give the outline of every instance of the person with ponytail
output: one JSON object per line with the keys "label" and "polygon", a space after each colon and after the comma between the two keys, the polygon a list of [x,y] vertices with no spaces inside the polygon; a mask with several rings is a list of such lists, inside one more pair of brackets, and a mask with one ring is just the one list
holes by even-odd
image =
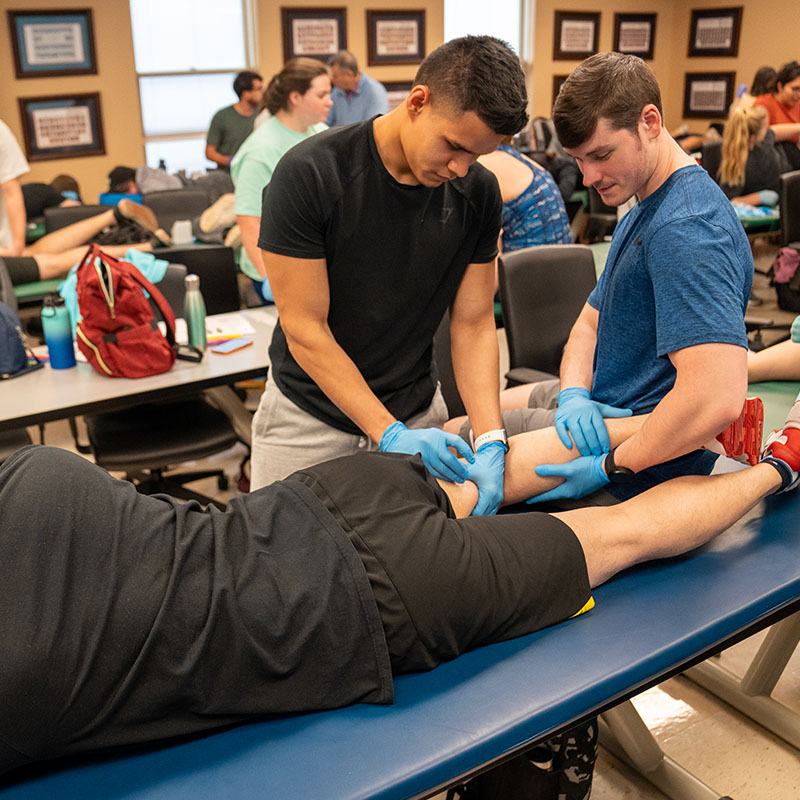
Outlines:
{"label": "person with ponytail", "polygon": [[264,105],[271,116],[246,139],[235,156],[231,166],[231,174],[235,187],[235,211],[242,238],[240,269],[252,280],[257,294],[267,303],[272,303],[272,296],[257,243],[261,216],[262,192],[271,179],[275,167],[285,152],[301,141],[328,128],[324,121],[332,104],[330,97],[331,84],[327,67],[318,60],[303,57],[290,60],[270,81],[264,95]]}
{"label": "person with ponytail", "polygon": [[722,146],[722,157],[718,177],[719,184],[731,201],[752,205],[777,205],[780,173],[789,169],[775,145],[775,134],[769,127],[768,115],[764,107],[755,106],[740,108],[733,111],[725,127]]}

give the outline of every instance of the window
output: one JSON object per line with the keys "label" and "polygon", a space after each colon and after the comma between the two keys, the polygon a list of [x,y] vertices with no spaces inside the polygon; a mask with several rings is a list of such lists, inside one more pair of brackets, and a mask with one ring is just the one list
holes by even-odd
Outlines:
{"label": "window", "polygon": [[522,13],[520,0],[493,0],[489,3],[484,0],[444,0],[444,37],[446,41],[470,34],[480,34],[494,36],[507,42],[518,55],[525,57],[521,50],[521,21]]}
{"label": "window", "polygon": [[130,0],[135,61],[138,78],[147,164],[154,167],[163,159],[170,173],[183,169],[189,174],[213,166],[205,158],[205,136],[211,117],[219,109],[237,101],[231,85],[237,72],[252,67],[254,50],[253,0]]}

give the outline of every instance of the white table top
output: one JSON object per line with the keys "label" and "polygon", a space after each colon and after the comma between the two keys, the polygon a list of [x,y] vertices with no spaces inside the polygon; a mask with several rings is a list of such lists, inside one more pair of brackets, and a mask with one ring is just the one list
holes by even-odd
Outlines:
{"label": "white table top", "polygon": [[252,345],[227,354],[219,354],[207,351],[200,363],[177,360],[171,370],[163,374],[139,379],[109,378],[98,373],[87,363],[78,363],[75,368],[54,371],[48,364],[43,368],[16,378],[0,382],[0,430],[17,428],[92,412],[117,410],[142,403],[168,399],[199,390],[265,374],[268,364],[268,348],[277,316],[274,307],[246,309],[239,312],[252,324],[256,331]]}

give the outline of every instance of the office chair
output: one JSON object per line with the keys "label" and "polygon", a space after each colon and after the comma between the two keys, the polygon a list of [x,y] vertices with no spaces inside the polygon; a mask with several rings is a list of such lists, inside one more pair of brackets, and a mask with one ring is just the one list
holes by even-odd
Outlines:
{"label": "office chair", "polygon": [[61,207],[57,206],[45,209],[44,214],[44,218],[45,234],[47,234],[88,218],[93,217],[115,207],[112,205],[98,204],[96,205],[86,205]]}
{"label": "office chair", "polygon": [[592,187],[587,187],[588,203],[588,219],[581,239],[587,243],[602,241],[605,236],[612,234],[617,222],[617,209],[605,204],[597,191]]}
{"label": "office chair", "polygon": [[[172,262],[186,265],[189,274],[198,275],[208,314],[216,314],[240,309],[240,299],[238,285],[238,273],[233,249],[222,245],[205,244],[187,247],[157,248],[153,251],[156,256]],[[182,304],[176,311],[176,315],[182,315]]]}
{"label": "office chair", "polygon": [[780,176],[779,195],[780,223],[780,243],[782,247],[790,247],[800,251],[800,170],[785,173]]}
{"label": "office chair", "polygon": [[155,214],[161,227],[169,234],[173,225],[176,220],[192,220],[200,215],[210,204],[208,197],[205,191],[197,189],[173,189],[142,194],[142,203],[150,208]]}
{"label": "office chair", "polygon": [[721,163],[722,140],[719,140],[704,142],[701,147],[701,165],[709,174],[714,181],[718,183],[718,173]]}
{"label": "office chair", "polygon": [[506,375],[508,387],[557,377],[564,347],[572,328],[597,280],[592,250],[586,245],[553,244],[537,246],[502,254],[499,259],[499,289],[509,353],[509,371]]}
{"label": "office chair", "polygon": [[[223,471],[218,469],[195,470],[190,472],[172,473],[167,470],[173,465],[204,458],[228,449],[241,440],[226,415],[207,401],[202,392],[171,402],[149,403],[120,411],[87,415],[85,419],[90,444],[96,463],[107,470],[124,472],[142,494],[162,492],[184,500],[196,500],[204,505],[213,502],[224,505],[183,485],[203,478],[216,477],[220,490],[227,489],[228,481]],[[184,265],[170,264],[164,279],[157,285],[178,315],[182,310],[183,282],[187,271]]]}

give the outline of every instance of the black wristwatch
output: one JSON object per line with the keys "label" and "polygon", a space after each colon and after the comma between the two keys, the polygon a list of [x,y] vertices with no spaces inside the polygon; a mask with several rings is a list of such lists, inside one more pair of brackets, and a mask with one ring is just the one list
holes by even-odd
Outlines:
{"label": "black wristwatch", "polygon": [[626,467],[615,464],[614,455],[616,448],[612,448],[607,455],[604,461],[604,470],[610,482],[619,484],[626,483],[630,483],[635,476],[635,472]]}

